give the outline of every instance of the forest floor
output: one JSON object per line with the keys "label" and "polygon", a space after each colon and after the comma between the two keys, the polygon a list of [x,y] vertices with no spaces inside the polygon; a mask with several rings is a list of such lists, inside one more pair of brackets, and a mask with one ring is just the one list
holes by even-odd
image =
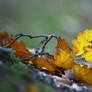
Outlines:
{"label": "forest floor", "polygon": [[92,87],[90,87],[86,85],[78,83],[72,80],[62,78],[58,76],[47,74],[46,72],[40,71],[41,70],[35,68],[35,66],[30,65],[21,63],[17,63],[10,65],[12,64],[6,64],[1,61],[0,62],[0,92],[92,92]]}

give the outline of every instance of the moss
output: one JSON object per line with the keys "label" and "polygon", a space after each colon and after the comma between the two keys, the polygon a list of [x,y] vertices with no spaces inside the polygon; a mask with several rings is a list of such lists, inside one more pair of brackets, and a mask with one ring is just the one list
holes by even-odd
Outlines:
{"label": "moss", "polygon": [[[21,63],[17,63],[15,64],[14,64],[10,66],[6,64],[4,64],[0,65],[0,75],[1,73],[0,78],[0,91],[3,92],[24,92],[27,87],[28,86],[32,84],[37,85],[39,89],[39,92],[42,92],[43,89],[43,92],[56,92],[52,87],[47,85],[43,83],[41,83],[42,76],[39,75],[39,72],[37,76],[36,74],[38,73],[32,70],[30,71],[29,67],[28,69],[27,66],[25,64]],[[36,77],[39,76],[41,77]]]}
{"label": "moss", "polygon": [[0,79],[0,92],[19,92],[19,90],[14,88],[13,86],[8,83],[4,81],[1,81]]}

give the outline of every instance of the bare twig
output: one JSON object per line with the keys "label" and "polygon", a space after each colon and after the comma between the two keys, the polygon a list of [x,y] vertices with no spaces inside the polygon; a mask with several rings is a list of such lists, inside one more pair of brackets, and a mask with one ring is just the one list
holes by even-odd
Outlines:
{"label": "bare twig", "polygon": [[[23,59],[16,59],[16,61],[21,61],[22,62],[22,61],[26,61],[31,59],[37,57],[38,55],[41,55],[42,56],[42,55],[46,55],[50,57],[53,57],[53,55],[49,54],[50,53],[44,52],[44,50],[47,44],[52,38],[56,38],[57,39],[57,36],[56,35],[38,35],[38,36],[32,36],[28,34],[21,33],[14,36],[13,38],[8,41],[8,43],[7,43],[8,45],[6,46],[8,48],[11,47],[13,43],[13,45],[15,41],[22,37],[26,36],[26,37],[29,37],[31,40],[32,38],[41,38],[42,37],[42,38],[46,38],[41,41],[36,50],[36,53],[33,55],[27,58],[23,58]],[[42,51],[40,53],[39,50],[41,47],[42,46]],[[42,45],[43,45],[43,46]]]}
{"label": "bare twig", "polygon": [[7,48],[11,47],[12,44],[18,39],[24,36],[31,38],[29,39],[35,38],[39,38],[43,37],[47,38],[52,37],[57,38],[57,36],[53,35],[44,35],[32,36],[28,34],[21,33],[16,35],[6,43],[8,44],[7,47]]}
{"label": "bare twig", "polygon": [[53,38],[53,37],[57,39],[58,38],[54,35],[50,35],[49,34],[48,39],[45,43],[42,48],[42,51],[40,52],[44,52],[44,50],[49,41]]}
{"label": "bare twig", "polygon": [[54,56],[50,54],[45,52],[43,53],[37,52],[39,53],[36,53],[33,55],[27,58],[20,59],[16,59],[17,62],[20,62],[27,61],[38,56],[38,55],[42,55],[40,56],[45,55],[52,57]]}
{"label": "bare twig", "polygon": [[36,50],[36,54],[38,52],[42,45],[43,44],[49,39],[47,38],[46,38],[42,40],[38,46]]}

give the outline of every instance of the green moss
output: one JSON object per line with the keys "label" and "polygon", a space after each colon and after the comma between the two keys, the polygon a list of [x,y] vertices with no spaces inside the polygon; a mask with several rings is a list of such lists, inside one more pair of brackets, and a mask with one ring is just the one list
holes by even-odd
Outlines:
{"label": "green moss", "polygon": [[19,90],[15,88],[10,84],[4,81],[1,81],[0,79],[0,92],[19,92]]}
{"label": "green moss", "polygon": [[39,92],[57,92],[55,88],[53,88],[49,85],[48,85],[41,81],[42,78],[43,80],[43,78],[39,73],[39,72],[32,70],[30,72],[30,68],[26,68],[28,67],[24,64],[22,63],[18,63],[11,65],[12,66],[5,64],[0,65],[0,75],[1,73],[0,78],[0,92],[25,92],[25,90],[28,86],[33,84],[37,86],[39,90]]}

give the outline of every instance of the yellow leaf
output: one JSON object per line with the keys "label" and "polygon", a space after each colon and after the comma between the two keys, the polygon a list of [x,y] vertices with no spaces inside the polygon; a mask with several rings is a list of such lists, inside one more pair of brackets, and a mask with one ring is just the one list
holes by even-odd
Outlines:
{"label": "yellow leaf", "polygon": [[68,45],[68,43],[64,40],[63,40],[59,37],[58,36],[57,42],[58,42],[56,47],[57,51],[57,53],[54,53],[54,57],[52,58],[42,57],[38,57],[34,60],[33,61],[33,65],[34,63],[37,67],[41,67],[42,68],[43,67],[50,71],[58,71],[58,67],[60,67],[64,69],[72,69],[76,63],[75,64],[74,59],[71,55],[71,50]]}
{"label": "yellow leaf", "polygon": [[83,54],[85,50],[85,47],[90,46],[92,45],[91,40],[92,42],[92,30],[88,30],[88,29],[83,32],[84,33],[79,32],[78,35],[77,40],[75,39],[72,40],[73,47],[72,45],[71,47],[73,51],[73,55],[77,56]]}
{"label": "yellow leaf", "polygon": [[88,68],[87,65],[81,65],[77,64],[74,68],[75,76],[76,80],[79,80],[81,82],[92,86],[92,67]]}
{"label": "yellow leaf", "polygon": [[85,48],[85,52],[83,53],[82,57],[85,58],[86,61],[91,62],[92,62],[92,48]]}
{"label": "yellow leaf", "polygon": [[53,72],[59,69],[57,67],[54,63],[54,62],[53,58],[41,57],[36,57],[34,61],[33,59],[33,64],[34,64],[38,67],[45,69],[51,72]]}
{"label": "yellow leaf", "polygon": [[74,62],[74,58],[70,55],[71,54],[64,51],[61,49],[60,50],[58,53],[59,54],[54,54],[54,57],[55,61],[54,61],[56,65],[65,69],[72,69],[76,63]]}
{"label": "yellow leaf", "polygon": [[75,64],[74,59],[71,55],[71,51],[70,53],[71,50],[68,45],[68,43],[64,40],[63,40],[59,37],[57,40],[58,44],[57,42],[57,48],[56,46],[57,51],[58,52],[54,54],[54,62],[56,65],[65,69],[72,69],[76,63]]}

